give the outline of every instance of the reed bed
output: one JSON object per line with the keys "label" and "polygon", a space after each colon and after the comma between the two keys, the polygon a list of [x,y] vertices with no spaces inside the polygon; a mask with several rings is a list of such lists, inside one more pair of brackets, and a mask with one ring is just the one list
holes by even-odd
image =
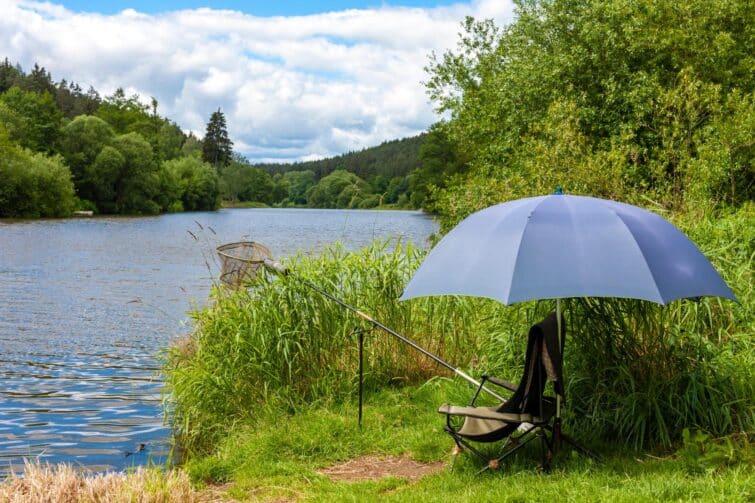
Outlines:
{"label": "reed bed", "polygon": [[[574,418],[569,427],[580,434],[637,447],[668,447],[678,441],[685,426],[718,435],[755,431],[755,366],[752,271],[755,254],[755,207],[748,204],[735,213],[715,219],[678,222],[712,260],[739,297],[741,304],[715,299],[676,302],[668,306],[618,299],[570,299],[564,303],[569,332],[565,354],[567,389],[566,415]],[[419,382],[447,373],[425,357],[386,334],[372,330],[361,319],[290,278],[262,275],[240,290],[214,289],[209,307],[193,313],[194,331],[165,355],[166,401],[179,442],[191,452],[210,450],[237,423],[252,423],[262,416],[296,412],[313,405],[350,400],[356,396],[357,345],[355,331],[366,330],[366,390]],[[336,245],[317,257],[297,256],[286,263],[296,274],[366,312],[441,357],[475,375],[488,372],[514,381],[519,378],[528,327],[554,308],[551,300],[506,307],[490,300],[456,297],[438,297],[397,302],[402,290],[424,255],[420,249],[383,242],[349,254]]]}
{"label": "reed bed", "polygon": [[117,473],[91,474],[83,473],[66,464],[50,465],[27,461],[22,475],[11,474],[4,482],[0,483],[0,503],[97,503],[101,502],[124,503],[186,503],[212,501],[212,498],[198,494],[192,487],[188,475],[181,471],[168,471],[139,467],[129,473]]}
{"label": "reed bed", "polygon": [[737,212],[721,218],[677,222],[713,262],[737,295],[740,303],[716,298],[677,301],[667,306],[627,299],[571,299],[567,303],[571,347],[567,347],[568,390],[571,400],[569,409],[577,418],[588,418],[586,433],[606,439],[619,438],[636,447],[658,446],[668,447],[678,441],[684,427],[699,428],[716,436],[755,432],[755,290],[752,283],[755,258],[755,206],[747,205]]}
{"label": "reed bed", "polygon": [[[358,350],[356,331],[365,330],[365,386],[367,390],[385,386],[422,381],[443,372],[433,362],[384,333],[374,330],[358,317],[291,278],[261,274],[242,289],[217,288],[213,290],[209,307],[193,313],[194,330],[188,339],[174,346],[166,356],[166,381],[169,389],[168,402],[175,429],[186,447],[197,448],[222,435],[233,422],[254,418],[268,411],[295,411],[300,407],[324,401],[342,400],[356,395]],[[353,253],[347,253],[339,246],[331,247],[318,257],[297,256],[286,263],[296,274],[366,312],[448,361],[465,366],[473,365],[480,354],[480,334],[507,324],[497,322],[503,309],[493,303],[453,298],[440,298],[401,303],[396,301],[411,273],[421,261],[422,252],[411,246],[403,246],[382,242]]]}

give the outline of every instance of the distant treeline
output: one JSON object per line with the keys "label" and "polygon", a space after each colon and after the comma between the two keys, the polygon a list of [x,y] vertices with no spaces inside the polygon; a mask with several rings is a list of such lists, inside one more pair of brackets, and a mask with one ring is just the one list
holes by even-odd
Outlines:
{"label": "distant treeline", "polygon": [[210,116],[203,140],[184,133],[176,123],[158,114],[158,101],[152,97],[148,103],[137,95],[127,96],[121,87],[105,98],[91,86],[85,91],[78,83],[61,80],[56,83],[46,69],[36,64],[28,73],[6,58],[0,65],[0,217],[34,218],[67,216],[77,209],[112,214],[153,214],[164,212],[216,209],[222,202],[324,208],[427,207],[429,193],[444,186],[447,175],[463,170],[464,165],[441,129],[413,137],[385,142],[378,146],[326,159],[288,164],[253,164],[233,151],[223,114],[219,109]]}
{"label": "distant treeline", "polygon": [[272,163],[262,163],[254,165],[272,174],[294,171],[313,171],[317,179],[321,179],[336,170],[341,169],[351,172],[365,180],[374,176],[383,176],[389,178],[407,175],[419,166],[419,152],[426,136],[424,133],[417,136],[401,139],[387,141],[377,146],[325,159],[284,164]]}
{"label": "distant treeline", "polygon": [[257,164],[250,166],[242,159],[236,159],[221,170],[224,197],[231,201],[255,201],[271,205],[325,208],[369,208],[390,206],[404,208],[421,208],[428,192],[427,183],[431,178],[423,172],[434,164],[428,160],[430,154],[439,150],[437,133],[431,132],[408,138],[384,142],[378,146],[325,159],[287,164]]}

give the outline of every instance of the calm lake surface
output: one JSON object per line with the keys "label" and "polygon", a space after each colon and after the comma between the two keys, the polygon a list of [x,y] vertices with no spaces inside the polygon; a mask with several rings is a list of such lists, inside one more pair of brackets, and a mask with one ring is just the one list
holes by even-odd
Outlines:
{"label": "calm lake surface", "polygon": [[227,209],[216,212],[186,213],[140,218],[101,218],[15,222],[0,221],[0,473],[13,469],[27,457],[52,462],[66,462],[97,470],[119,470],[153,461],[163,463],[169,453],[170,433],[163,420],[158,354],[175,337],[190,330],[186,311],[203,304],[218,273],[213,249],[219,244],[250,239],[268,245],[277,259],[299,252],[315,253],[336,240],[353,250],[379,238],[398,237],[427,247],[427,237],[438,229],[430,218],[418,212],[280,209]]}

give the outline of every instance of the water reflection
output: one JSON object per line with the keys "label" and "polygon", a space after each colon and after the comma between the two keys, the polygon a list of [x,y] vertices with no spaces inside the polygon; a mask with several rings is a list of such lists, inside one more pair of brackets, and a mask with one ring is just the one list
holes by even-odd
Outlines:
{"label": "water reflection", "polygon": [[251,238],[268,246],[278,258],[303,250],[314,252],[337,240],[354,249],[377,239],[394,236],[420,244],[437,228],[430,219],[416,212],[377,212],[373,211],[248,209],[201,213],[188,213],[146,218],[105,218],[0,223],[0,472],[30,457],[52,462],[68,462],[99,470],[122,469],[149,461],[164,462],[169,451],[169,431],[163,424],[157,354],[173,337],[187,330],[186,310],[202,304],[217,273],[213,250],[217,244]]}

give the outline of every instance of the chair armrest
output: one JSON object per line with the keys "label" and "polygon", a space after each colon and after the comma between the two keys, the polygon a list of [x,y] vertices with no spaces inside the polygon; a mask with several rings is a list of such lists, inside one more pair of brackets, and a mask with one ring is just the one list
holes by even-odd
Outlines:
{"label": "chair armrest", "polygon": [[497,412],[485,407],[466,407],[452,406],[444,403],[438,410],[439,413],[451,416],[455,416],[470,417],[480,419],[495,420],[507,423],[520,423],[537,421],[537,419],[530,414],[525,413],[523,414]]}
{"label": "chair armrest", "polygon": [[497,397],[503,400],[500,396],[494,393],[490,389],[485,388],[485,384],[489,382],[510,391],[516,391],[517,387],[513,384],[507,381],[486,375],[482,375],[481,380],[477,389],[471,400],[468,405],[470,407],[476,406],[476,401],[482,390],[485,389],[490,393],[492,393]]}
{"label": "chair armrest", "polygon": [[508,381],[494,377],[483,375],[482,379],[510,391],[516,391],[518,386]]}

